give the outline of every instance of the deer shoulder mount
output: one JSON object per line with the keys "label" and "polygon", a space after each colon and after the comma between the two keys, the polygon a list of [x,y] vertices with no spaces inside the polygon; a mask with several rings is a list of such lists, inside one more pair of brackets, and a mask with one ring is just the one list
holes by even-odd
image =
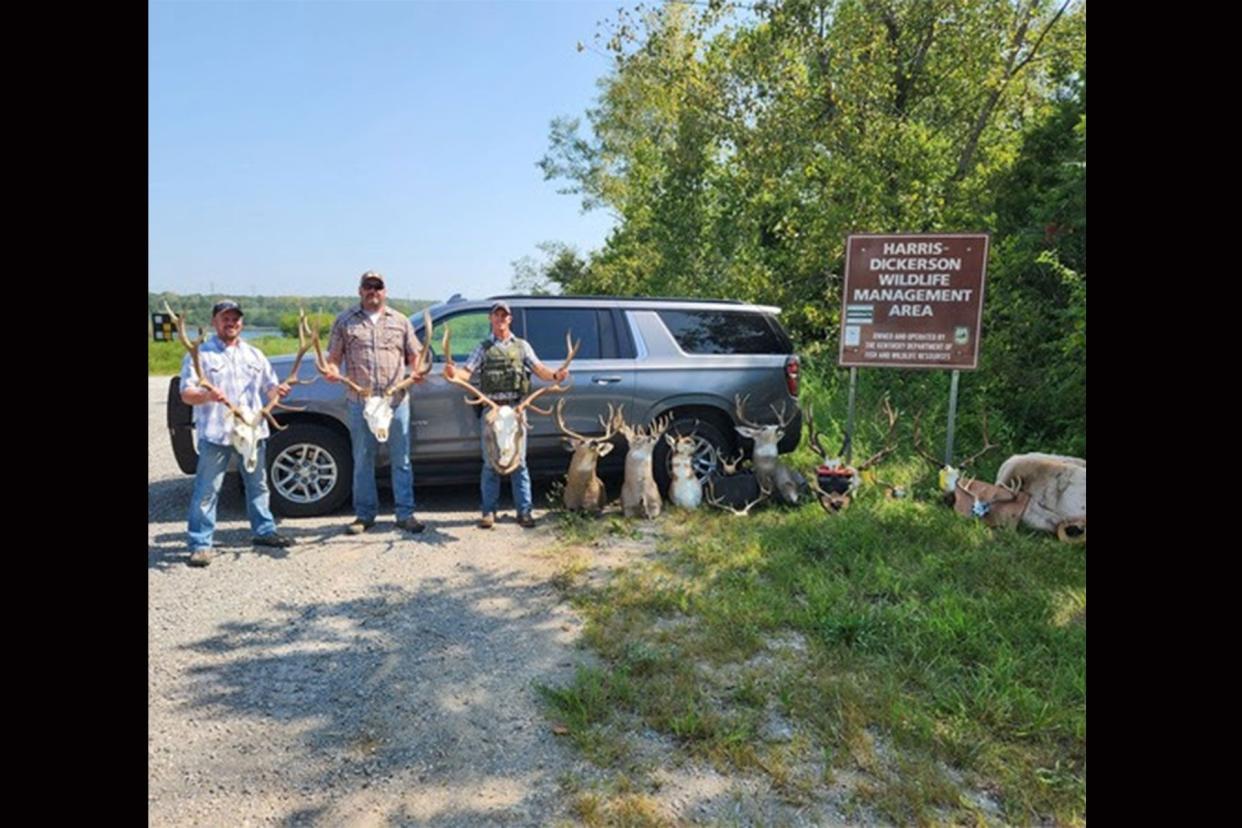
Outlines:
{"label": "deer shoulder mount", "polygon": [[694,510],[698,508],[703,498],[703,486],[692,468],[696,445],[695,433],[688,435],[664,435],[665,440],[671,449],[671,479],[668,493],[670,502],[681,508]]}
{"label": "deer shoulder mount", "polygon": [[1011,456],[1002,465],[997,474],[996,485],[1015,491],[1026,492],[1031,498],[1020,520],[1025,526],[1040,531],[1055,532],[1062,541],[1073,543],[1085,543],[1086,515],[1086,460],[1079,458],[1041,453],[1029,453]]}
{"label": "deer shoulder mount", "polygon": [[[381,393],[371,393],[374,389],[357,384],[342,374],[339,379],[363,400],[363,416],[367,425],[379,443],[386,443],[394,412],[394,397],[428,374],[432,366],[432,354],[430,346],[433,327],[430,309],[425,309],[424,314],[424,339],[418,358],[409,375]],[[303,327],[312,339],[315,351],[316,366],[321,374],[327,374],[328,370],[319,340],[318,330],[313,330],[303,311],[300,322],[300,337]]]}
{"label": "deer shoulder mount", "polygon": [[981,456],[999,446],[990,442],[987,423],[987,413],[985,409],[982,413],[982,434],[984,445],[980,450],[961,460],[956,466],[944,463],[923,445],[920,434],[921,411],[915,414],[913,424],[913,443],[917,453],[938,470],[938,484],[943,496],[943,502],[947,505],[953,505],[959,481],[964,475],[965,470],[970,469]]}
{"label": "deer shoulder mount", "polygon": [[[504,476],[511,474],[521,465],[528,429],[525,412],[529,409],[546,416],[553,414],[550,409],[542,409],[532,404],[545,393],[561,393],[569,388],[558,384],[545,386],[527,395],[514,406],[496,402],[465,380],[455,376],[446,380],[464,388],[474,396],[463,398],[469,405],[487,405],[489,410],[483,414],[481,420],[484,431],[487,460],[497,474]],[[566,369],[575,357],[582,341],[571,344],[570,332],[566,332],[567,357],[556,371]],[[451,330],[446,330],[442,344],[442,349],[446,365],[454,365],[451,348]]]}
{"label": "deer shoulder mount", "polygon": [[[896,448],[895,432],[899,413],[892,408],[886,395],[882,401],[882,411],[887,421],[887,431],[884,438],[883,448],[856,466],[847,465],[841,458],[831,456],[815,427],[813,408],[809,404],[803,411],[804,420],[807,424],[810,448],[821,458],[823,477],[826,482],[823,486],[819,469],[810,485],[827,514],[837,514],[849,506],[863,479],[864,473],[870,471]],[[873,472],[866,477],[885,486],[889,497],[899,498],[904,496],[904,489],[893,484],[876,480]],[[845,454],[845,446],[841,446],[841,454]]]}
{"label": "deer shoulder mount", "polygon": [[652,461],[654,448],[662,434],[672,423],[672,414],[670,413],[645,427],[631,427],[619,418],[619,430],[625,437],[628,444],[621,498],[623,512],[626,517],[644,516],[649,519],[657,517],[661,512],[662,502],[652,471]]}
{"label": "deer shoulder mount", "polygon": [[785,428],[793,418],[793,413],[787,417],[784,402],[779,410],[773,405],[772,410],[779,422],[774,425],[762,425],[748,419],[745,414],[745,406],[749,396],[737,395],[734,400],[737,419],[746,425],[734,427],[738,433],[754,441],[752,464],[761,489],[769,490],[786,503],[796,505],[802,492],[808,485],[804,476],[778,460],[779,452],[778,444],[785,434]]}
{"label": "deer shoulder mount", "polygon": [[563,495],[563,502],[566,510],[602,512],[606,500],[605,488],[597,473],[598,460],[612,451],[614,447],[612,440],[622,419],[621,408],[615,410],[610,402],[607,421],[601,414],[599,419],[606,432],[602,436],[588,437],[572,431],[565,424],[563,414],[565,399],[561,398],[555,407],[555,422],[563,434],[567,450],[572,452]]}
{"label": "deer shoulder mount", "polygon": [[[274,388],[269,397],[269,403],[256,412],[247,406],[236,404],[226,398],[222,404],[228,408],[228,433],[230,445],[239,453],[247,473],[252,473],[257,469],[258,450],[261,439],[261,425],[265,418],[277,431],[285,429],[275,418],[273,412],[275,408],[292,411],[301,411],[306,409],[287,406],[280,402],[278,393]],[[166,301],[165,310],[176,326],[180,341],[191,357],[191,366],[197,384],[201,387],[224,396],[216,386],[207,381],[202,367],[200,349],[206,338],[204,330],[200,327],[198,338],[192,342],[186,333],[184,317],[174,313]],[[297,376],[303,357],[311,346],[302,335],[300,325],[299,330],[300,347],[289,375],[283,382],[290,385],[308,384],[316,379],[301,380]]]}

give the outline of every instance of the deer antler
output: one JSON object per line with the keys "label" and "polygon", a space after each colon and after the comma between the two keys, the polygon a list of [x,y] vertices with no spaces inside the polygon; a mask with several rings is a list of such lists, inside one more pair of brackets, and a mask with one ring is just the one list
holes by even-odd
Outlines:
{"label": "deer antler", "polygon": [[761,483],[759,497],[755,500],[748,503],[743,509],[739,510],[727,504],[721,503],[719,498],[715,494],[714,482],[708,480],[707,487],[710,491],[710,495],[706,498],[710,504],[722,509],[728,511],[737,516],[743,516],[748,514],[751,509],[756,505],[769,497],[771,493],[771,488],[765,488]]}
{"label": "deer antler", "polygon": [[859,472],[867,469],[881,460],[896,448],[896,442],[892,439],[895,431],[898,414],[891,406],[887,394],[882,401],[884,412],[888,420],[888,430],[884,439],[885,447],[881,450],[856,467]]}
{"label": "deer antler", "polygon": [[992,449],[996,448],[1000,444],[992,444],[988,434],[986,408],[982,413],[982,430],[984,443],[984,447],[974,454],[958,463],[958,468],[964,468],[970,466],[976,460],[984,454]]}
{"label": "deer antler", "polygon": [[[324,376],[330,376],[328,364],[323,354],[317,326],[312,326],[307,318],[303,317],[301,324],[311,337],[315,354],[315,363],[317,371]],[[370,396],[370,388],[364,388],[351,380],[346,376],[338,371],[335,375],[345,384],[359,396],[365,398]]]}
{"label": "deer antler", "polygon": [[789,415],[788,419],[786,419],[786,401],[782,400],[779,412],[774,403],[769,406],[778,419],[778,428],[783,429],[793,420],[797,410],[795,406],[795,413]]}
{"label": "deer antler", "polygon": [[616,421],[616,414],[613,410],[613,405],[609,402],[609,416],[607,421],[602,414],[598,418],[606,433],[598,437],[587,437],[571,430],[565,423],[563,416],[563,411],[565,403],[565,398],[560,398],[557,403],[555,410],[555,421],[558,427],[563,433],[584,443],[591,442],[606,442],[614,436],[614,429]]}
{"label": "deer antler", "polygon": [[410,387],[429,372],[432,366],[432,353],[430,347],[433,327],[430,309],[426,308],[424,312],[424,340],[418,357],[410,375],[385,391],[385,396],[390,397],[399,393]]}
{"label": "deer antler", "polygon": [[713,447],[713,451],[720,466],[726,476],[730,476],[736,474],[739,466],[742,462],[744,458],[744,451],[739,450],[738,455],[731,461],[725,459],[720,453],[718,448]]}
{"label": "deer antler", "polygon": [[[541,409],[533,405],[533,402],[545,393],[566,391],[571,386],[563,386],[555,384],[538,389],[530,394],[514,407],[519,412],[529,408],[545,416],[552,414],[550,410]],[[571,344],[570,332],[566,331],[567,356],[556,372],[567,369],[579,350],[582,340],[575,344]]]}
{"label": "deer antler", "polygon": [[[176,325],[179,338],[183,346],[190,354],[192,367],[197,379],[198,385],[223,397],[225,396],[219,388],[208,381],[202,369],[199,348],[206,340],[206,334],[200,326],[198,339],[191,342],[185,330],[185,321],[183,316],[179,316],[173,312],[169,304],[165,300],[165,309]],[[244,420],[241,410],[229,400],[225,398],[222,403],[240,420]]]}
{"label": "deer antler", "polygon": [[735,395],[735,409],[738,420],[744,424],[753,428],[763,428],[764,426],[754,422],[745,417],[744,410],[746,403],[751,395],[747,394],[745,395]]}
{"label": "deer antler", "polygon": [[937,468],[941,468],[944,464],[940,458],[938,458],[926,450],[922,444],[920,433],[920,422],[923,412],[921,410],[914,415],[913,426],[913,444],[917,453]]}
{"label": "deer antler", "polygon": [[811,478],[807,481],[810,488],[816,492],[818,501],[823,509],[830,515],[836,514],[850,505],[851,497],[848,491],[842,494],[827,492],[822,489],[815,478]]}
{"label": "deer antler", "polygon": [[809,402],[803,409],[803,415],[808,427],[808,438],[811,450],[815,453],[825,462],[835,459],[830,457],[828,451],[824,446],[822,442],[822,435],[816,430],[813,413],[813,408]]}

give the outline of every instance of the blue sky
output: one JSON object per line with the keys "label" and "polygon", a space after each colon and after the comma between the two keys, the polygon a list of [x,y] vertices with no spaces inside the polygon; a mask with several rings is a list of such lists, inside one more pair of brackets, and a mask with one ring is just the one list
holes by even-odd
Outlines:
{"label": "blue sky", "polygon": [[502,2],[152,2],[149,8],[149,289],[191,293],[350,295],[362,270],[375,269],[387,275],[391,296],[442,300],[455,291],[472,298],[507,291],[515,258],[538,255],[537,242],[566,241],[584,251],[601,246],[613,221],[603,210],[582,215],[578,197],[558,194],[535,165],[547,150],[550,119],[563,115],[582,117],[597,95],[596,81],[610,69],[606,57],[576,44],[592,45],[598,21],[614,16],[619,3],[506,0]]}

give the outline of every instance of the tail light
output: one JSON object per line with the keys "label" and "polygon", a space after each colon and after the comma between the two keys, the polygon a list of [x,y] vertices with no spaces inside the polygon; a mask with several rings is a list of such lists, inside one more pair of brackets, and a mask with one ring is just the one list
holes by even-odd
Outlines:
{"label": "tail light", "polygon": [[799,392],[799,361],[797,355],[791,355],[785,362],[784,369],[788,392],[792,396],[797,396]]}

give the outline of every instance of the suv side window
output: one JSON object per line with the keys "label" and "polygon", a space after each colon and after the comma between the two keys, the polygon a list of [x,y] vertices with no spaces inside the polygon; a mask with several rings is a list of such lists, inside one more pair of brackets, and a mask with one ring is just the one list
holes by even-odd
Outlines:
{"label": "suv side window", "polygon": [[690,354],[786,354],[792,351],[791,345],[764,314],[721,310],[659,310],[658,314],[682,350]]}
{"label": "suv side window", "polygon": [[617,355],[617,348],[614,328],[608,315],[606,326],[601,325],[600,317],[609,313],[591,308],[526,308],[525,315],[526,338],[539,358],[544,363],[561,362],[566,356],[565,332],[569,330],[574,341],[581,340],[581,345],[577,355],[578,360],[598,359]]}
{"label": "suv side window", "polygon": [[[459,365],[463,364],[477,345],[491,333],[488,311],[484,310],[467,311],[436,323],[433,328],[437,340],[432,343],[435,350],[435,362],[443,362],[443,355],[439,352],[440,340],[445,330],[451,330],[451,343],[454,361]],[[416,331],[422,336],[421,324]]]}

